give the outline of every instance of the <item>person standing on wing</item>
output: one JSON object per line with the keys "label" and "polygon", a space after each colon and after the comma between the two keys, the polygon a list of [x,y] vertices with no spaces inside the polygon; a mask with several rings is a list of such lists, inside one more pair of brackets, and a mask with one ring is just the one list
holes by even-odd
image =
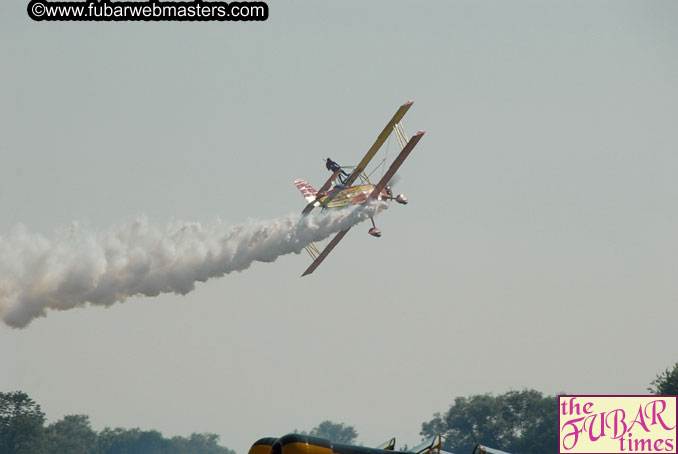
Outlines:
{"label": "person standing on wing", "polygon": [[326,163],[326,168],[332,172],[341,171],[341,174],[339,174],[339,179],[342,184],[344,184],[345,180],[350,175],[342,169],[341,166],[330,158],[327,158]]}

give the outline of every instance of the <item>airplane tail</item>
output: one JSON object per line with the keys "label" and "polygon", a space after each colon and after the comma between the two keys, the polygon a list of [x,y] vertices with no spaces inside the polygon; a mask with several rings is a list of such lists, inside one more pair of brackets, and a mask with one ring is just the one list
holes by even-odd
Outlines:
{"label": "airplane tail", "polygon": [[301,193],[304,198],[309,202],[311,202],[315,200],[317,194],[317,190],[312,187],[309,183],[301,179],[295,180],[295,184]]}
{"label": "airplane tail", "polygon": [[473,454],[511,454],[504,451],[502,451],[498,449],[480,445],[481,444],[477,444],[472,453]]}

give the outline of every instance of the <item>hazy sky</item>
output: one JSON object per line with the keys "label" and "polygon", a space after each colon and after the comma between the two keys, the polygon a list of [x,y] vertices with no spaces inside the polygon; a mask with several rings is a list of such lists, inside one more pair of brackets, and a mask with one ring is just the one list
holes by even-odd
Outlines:
{"label": "hazy sky", "polygon": [[50,313],[21,331],[0,324],[0,391],[25,390],[40,404],[51,422],[74,412],[90,415],[95,429],[112,426],[155,428],[170,436],[202,431],[219,433],[223,444],[243,454],[255,439],[313,427],[325,419],[353,424],[365,445],[375,445],[392,436],[416,444],[422,422],[447,409],[454,397],[530,387],[546,393],[642,393],[656,374],[678,361],[678,181],[678,2],[527,2],[271,1],[268,21],[247,23],[36,23],[26,15],[26,1],[0,2],[1,95],[0,102],[0,235],[9,234],[19,224],[50,239],[76,221],[97,232],[144,216],[160,229],[173,219],[209,223],[218,217],[231,224],[279,218],[300,211],[305,205],[292,180],[303,177],[318,187],[328,176],[321,159],[330,156],[342,164],[356,164],[401,102],[416,100],[404,121],[407,132],[428,131],[402,169],[398,190],[408,194],[410,205],[392,207],[377,219],[384,236],[378,240],[367,235],[368,225],[357,226],[312,277],[298,278],[310,262],[306,255],[293,255],[203,284],[186,296],[135,297],[107,309],[95,307]]}

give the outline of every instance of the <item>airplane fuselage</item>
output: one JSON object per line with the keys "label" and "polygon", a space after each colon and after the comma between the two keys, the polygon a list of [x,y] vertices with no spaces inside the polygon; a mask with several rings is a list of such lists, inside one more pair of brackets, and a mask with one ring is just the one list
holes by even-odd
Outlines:
{"label": "airplane fuselage", "polygon": [[[317,201],[319,205],[328,208],[343,207],[349,205],[355,205],[365,203],[375,188],[375,185],[369,184],[355,186],[345,187],[338,185],[333,188]],[[382,189],[377,199],[381,200],[390,196],[385,189]]]}

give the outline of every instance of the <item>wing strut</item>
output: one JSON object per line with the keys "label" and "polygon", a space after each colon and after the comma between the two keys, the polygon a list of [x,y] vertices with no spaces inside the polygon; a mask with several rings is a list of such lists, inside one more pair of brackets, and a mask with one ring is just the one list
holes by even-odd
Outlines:
{"label": "wing strut", "polygon": [[369,196],[369,198],[375,198],[380,194],[382,190],[388,183],[393,176],[425,133],[424,131],[418,131],[407,143],[399,155],[398,155],[382,178]]}
{"label": "wing strut", "polygon": [[306,275],[311,274],[322,262],[332,250],[341,240],[351,228],[344,230],[340,231],[330,242],[324,249],[320,254],[304,272],[302,275],[302,277]]}
{"label": "wing strut", "polygon": [[400,123],[395,124],[393,128],[401,149],[402,150],[405,146],[409,140],[406,133],[405,132],[401,121]]}

